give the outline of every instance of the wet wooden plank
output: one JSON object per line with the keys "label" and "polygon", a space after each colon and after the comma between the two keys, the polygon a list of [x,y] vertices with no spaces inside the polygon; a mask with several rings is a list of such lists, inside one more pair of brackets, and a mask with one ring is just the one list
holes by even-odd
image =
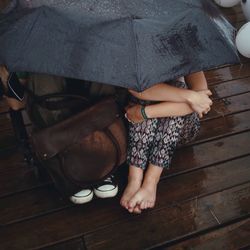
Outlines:
{"label": "wet wooden plank", "polygon": [[[204,119],[213,119],[220,116],[224,116],[235,112],[239,112],[250,109],[250,94],[249,92],[250,88],[250,84],[248,84],[248,79],[242,79],[244,80],[232,81],[231,84],[227,83],[219,84],[221,85],[212,86],[211,90],[213,91],[215,100],[212,109],[207,116],[204,117]],[[3,125],[0,131],[0,149],[7,147],[15,146],[16,142],[15,138],[13,134],[13,130],[10,130],[11,124],[10,120],[3,119]],[[245,94],[238,95],[243,92]],[[233,97],[227,97],[231,95]],[[216,99],[221,98],[223,99]],[[1,121],[1,116],[0,119]]]}
{"label": "wet wooden plank", "polygon": [[221,82],[229,81],[235,79],[239,79],[243,78],[250,77],[250,61],[249,59],[249,63],[241,64],[228,67],[226,67],[220,68],[216,70],[206,71],[205,74],[209,85],[215,84]]}
{"label": "wet wooden plank", "polygon": [[250,129],[250,111],[245,111],[247,112],[243,112],[226,116],[204,121],[201,124],[201,126],[200,133],[196,139],[192,144],[197,143],[199,143],[206,140],[210,140],[224,136],[233,134],[245,131]]}
{"label": "wet wooden plank", "polygon": [[[169,207],[157,210],[137,216],[125,222],[113,225],[88,234],[84,238],[87,249],[95,250],[100,249],[108,249],[112,248],[117,249],[143,249],[151,247],[160,243],[170,243],[179,238],[205,230],[215,228],[218,224],[217,220],[221,223],[225,223],[232,220],[238,219],[250,215],[250,183],[217,193],[194,200],[179,204],[173,207]],[[213,215],[214,213],[217,219]]]}
{"label": "wet wooden plank", "polygon": [[247,132],[230,136],[209,142],[204,143],[196,145],[189,147],[181,148],[177,150],[172,162],[170,169],[165,171],[167,176],[178,173],[178,174],[198,168],[208,166],[213,164],[218,163],[246,155],[250,153],[250,131]]}
{"label": "wet wooden plank", "polygon": [[217,100],[215,100],[210,112],[201,120],[212,119],[219,117],[223,117],[227,115],[235,113],[244,111],[248,111],[250,108],[250,92],[246,93],[230,97],[224,98]]}
{"label": "wet wooden plank", "polygon": [[0,144],[0,157],[4,156],[7,152],[7,151],[12,150],[12,151],[14,150],[15,152],[15,149],[13,149],[17,146],[17,142],[15,136],[12,135],[14,134],[8,134],[4,135],[1,139]]}
{"label": "wet wooden plank", "polygon": [[83,240],[80,238],[78,239],[77,239],[69,241],[52,246],[47,247],[43,248],[40,249],[42,250],[86,250],[86,248],[85,248]]}
{"label": "wet wooden plank", "polygon": [[[94,201],[92,207],[89,203],[88,205],[76,208],[72,206],[69,208],[64,207],[60,205],[62,209],[65,209],[65,211],[55,212],[57,210],[52,210],[55,208],[58,208],[56,202],[54,202],[54,207],[50,210],[50,207],[46,207],[48,204],[48,200],[58,199],[55,194],[50,197],[50,191],[48,186],[47,189],[47,193],[44,193],[45,197],[41,199],[41,202],[44,202],[42,209],[44,210],[39,215],[39,211],[36,211],[35,216],[38,216],[37,221],[38,222],[31,224],[35,220],[31,219],[25,223],[19,223],[15,226],[19,226],[15,232],[15,229],[12,238],[14,240],[17,234],[18,238],[16,242],[16,240],[11,244],[11,235],[6,238],[8,243],[4,243],[3,247],[12,246],[9,248],[16,249],[24,249],[30,246],[47,246],[51,244],[51,242],[56,243],[56,242],[60,243],[59,245],[54,245],[55,249],[63,249],[64,245],[61,241],[68,240],[72,239],[72,234],[74,239],[75,235],[82,236],[83,228],[88,232],[95,230],[97,227],[102,226],[106,227],[110,223],[118,223],[125,220],[130,220],[130,216],[121,211],[117,208],[118,200],[112,201]],[[14,203],[14,198],[18,196],[13,195],[13,198],[11,207],[15,206],[23,201],[26,205],[20,207],[16,207],[22,209],[28,208],[31,204],[31,211],[33,207],[38,209],[40,200],[39,199],[43,195],[41,191],[39,196],[35,198],[35,194],[34,190],[29,192],[25,192],[21,195],[28,193],[33,193],[29,200],[26,196],[20,196],[20,199],[15,201],[18,203]],[[245,120],[241,115],[239,119],[234,121],[241,122],[245,122],[242,126],[237,124],[231,124],[227,129],[226,127],[224,136],[229,132],[230,134],[230,126],[235,126],[238,128],[231,133],[244,131],[244,124],[247,128],[247,116]],[[220,121],[218,125],[221,130],[222,135],[218,135],[223,137],[222,124],[221,122],[222,117],[217,119]],[[154,229],[155,229],[161,232],[157,225],[153,223],[152,227],[154,236]],[[198,157],[198,162],[190,156],[188,159],[199,165],[200,163]],[[161,200],[164,200],[168,191],[166,188],[166,192],[162,191],[162,196]],[[228,155],[228,159],[237,157],[241,157],[237,153],[234,155]],[[178,202],[178,197],[181,200],[187,198],[184,194],[176,197]],[[237,115],[243,114],[248,112],[241,113],[227,116],[225,118],[231,117],[232,118]],[[11,228],[13,229],[15,225],[11,225],[5,228],[11,232]],[[71,241],[64,244],[69,247],[64,249],[70,249],[71,245]],[[223,156],[221,159],[217,157],[216,160],[217,161],[222,159],[223,162],[226,158],[223,152]],[[211,134],[207,134],[206,136],[212,136],[218,130],[214,130]],[[232,122],[233,123],[233,119],[229,119],[225,121],[227,124]],[[111,215],[112,216],[114,211],[114,220],[115,221],[109,220]],[[165,181],[174,180],[174,179],[181,176],[175,176],[174,178],[170,178]],[[122,242],[126,241],[122,234],[120,241]],[[148,221],[151,222],[150,219],[155,220],[150,216],[150,212],[148,217]],[[241,78],[241,76],[236,74],[232,74],[237,78]],[[20,231],[25,237],[23,238],[19,236]],[[20,212],[18,214],[19,218],[24,215]],[[84,220],[84,215],[91,217]],[[47,210],[48,213],[53,212],[52,214],[45,215]],[[211,120],[207,120],[203,122],[205,124]],[[32,236],[27,236],[27,234],[36,234]],[[11,214],[14,215],[14,210],[11,210]],[[239,161],[235,166],[241,165]],[[206,149],[202,154],[207,154]],[[224,143],[220,139],[219,144]],[[227,176],[229,180],[234,178]],[[33,243],[29,241],[39,241],[37,242]],[[172,197],[170,194],[169,203]],[[184,184],[188,185],[188,182],[184,182]],[[220,187],[215,184],[215,188]],[[217,176],[215,172],[213,177]],[[92,224],[90,227],[87,223]],[[218,79],[216,75],[214,79]],[[240,111],[232,111],[236,113]],[[36,189],[40,191],[44,189]],[[88,210],[85,206],[89,206]],[[157,209],[161,209],[160,205]],[[48,230],[46,230],[47,224],[48,226]],[[114,206],[114,210],[113,209],[109,210]],[[227,105],[225,102],[224,104],[226,107]],[[226,115],[231,113],[229,111]],[[210,185],[214,186],[212,182]],[[194,172],[195,173],[201,170],[199,170]],[[220,91],[224,91],[221,88]],[[245,107],[242,105],[239,107]],[[208,144],[212,146],[214,144]],[[240,159],[236,159],[237,162]],[[9,199],[11,197],[5,197]],[[4,200],[0,200],[0,203]],[[173,222],[172,225],[176,225]],[[141,231],[145,228],[143,228],[139,231]],[[62,236],[60,234],[62,230]],[[148,234],[148,237],[152,235]],[[213,121],[218,121],[216,119]],[[217,169],[219,173],[221,172]],[[173,186],[175,183],[173,181]],[[87,229],[85,228],[87,224]],[[213,116],[210,117],[213,119]],[[212,122],[211,124],[213,129]],[[224,163],[228,164],[229,162]],[[189,173],[188,176],[192,173]],[[215,178],[212,180],[215,181]],[[21,226],[24,225],[24,228]],[[131,233],[132,240],[133,238]],[[229,153],[231,152],[229,149]],[[187,161],[184,157],[185,161]],[[204,160],[201,162],[205,162]],[[206,169],[210,169],[210,167]],[[2,237],[0,234],[0,238]],[[4,239],[5,242],[5,238],[1,238]],[[0,167],[1,169],[1,162]],[[24,202],[29,201],[26,203]],[[170,174],[171,177],[171,171]],[[7,201],[10,202],[10,200]],[[171,228],[168,229],[171,230]],[[124,236],[127,237],[127,235]],[[165,237],[164,240],[165,243]],[[17,244],[20,243],[20,245]],[[37,243],[37,245],[34,244]]]}
{"label": "wet wooden plank", "polygon": [[[2,180],[2,184],[0,187],[0,194],[6,194],[14,192],[18,192],[29,187],[32,188],[36,186],[37,180],[35,176],[33,171],[26,171],[30,168],[23,162],[23,157],[21,153],[16,153],[16,154],[4,157],[6,159],[1,158],[1,162],[0,169]],[[200,136],[197,138],[197,142],[198,142],[210,139],[214,137],[219,137],[227,135],[241,132],[249,129],[249,111],[229,116],[221,117],[214,120],[209,120],[202,123]],[[10,165],[8,168],[9,170],[14,169],[11,171],[6,171],[5,166],[7,166]],[[11,178],[14,176],[18,176],[18,178]],[[17,183],[16,180],[21,180]],[[12,180],[6,182],[5,180]]]}
{"label": "wet wooden plank", "polygon": [[234,80],[229,81],[214,85],[211,86],[210,90],[211,90],[213,94],[212,97],[213,99],[217,99],[229,97],[235,95],[244,94],[242,93],[249,92],[250,90],[250,77],[248,77],[246,78]]}
{"label": "wet wooden plank", "polygon": [[63,210],[63,209],[72,207],[73,205],[69,200],[67,201],[61,198],[60,194],[54,188],[53,184],[48,184],[47,186],[39,188],[33,189],[29,191],[18,193],[1,199],[0,206],[1,215],[0,216],[0,225],[2,226],[13,223],[29,219],[49,213],[54,213],[52,212]]}
{"label": "wet wooden plank", "polygon": [[24,161],[23,156],[20,152],[16,152],[8,155],[1,159],[0,170],[0,197],[6,196],[14,193],[19,192],[41,186],[46,184],[49,180],[41,180],[36,176],[35,169],[28,166]]}
{"label": "wet wooden plank", "polygon": [[241,12],[239,12],[239,14],[238,12],[236,16],[235,13],[230,14],[232,15],[227,15],[227,18],[230,23],[235,27],[238,23],[243,22],[247,22],[247,21],[243,13]]}
{"label": "wet wooden plank", "polygon": [[[204,128],[208,129],[202,129],[200,138],[203,140],[213,136],[222,136],[229,133],[230,135],[230,131],[237,132],[243,131],[248,128],[248,111],[244,118],[244,113],[238,115],[227,117],[228,116],[223,117],[222,114],[224,115],[231,114],[235,112],[239,112],[246,109],[249,109],[250,103],[249,93],[247,93],[242,95],[236,96],[222,100],[215,101],[213,109],[207,117],[206,119],[213,119],[217,117],[221,118],[216,119],[216,123],[213,124],[213,121],[206,121],[209,125]],[[22,190],[30,186],[25,183],[36,183],[36,179],[32,182],[30,182],[32,173],[26,171],[26,165],[24,169],[17,170],[16,175],[13,176],[19,176],[18,180],[23,184],[22,185],[15,185],[20,182],[15,182],[12,187],[12,181],[8,182],[8,185],[2,185],[3,189],[0,189],[4,194],[9,193],[15,190],[18,186],[21,188],[16,191]],[[8,136],[0,140],[0,141],[4,143],[3,147],[16,145],[15,139],[12,135]],[[217,93],[221,95],[225,95],[234,93],[237,91],[237,87],[230,87],[232,91],[224,91],[224,87],[218,87]],[[3,180],[12,180],[12,172],[10,176],[8,170],[7,173],[3,173]],[[239,86],[242,86],[238,89],[241,89],[245,91],[247,87],[247,83],[243,81]],[[24,178],[21,182],[20,178]],[[222,84],[223,86],[228,84]],[[204,120],[203,124],[206,124]],[[226,129],[223,131],[223,127]],[[0,154],[1,158],[3,156]],[[211,125],[211,128],[208,127]],[[3,190],[6,189],[6,192]],[[12,158],[15,159],[15,157]]]}
{"label": "wet wooden plank", "polygon": [[[8,223],[38,214],[45,213],[49,211],[59,210],[70,205],[67,201],[61,201],[59,196],[52,187],[44,187],[44,189],[39,189],[21,194],[13,195],[15,192],[19,192],[23,190],[33,189],[33,188],[48,184],[48,180],[44,181],[38,180],[33,170],[24,165],[17,166],[15,162],[12,162],[13,166],[8,162],[8,170],[3,169],[0,178],[1,185],[0,188],[0,195],[8,195],[12,194],[12,196],[5,201],[1,200],[3,203],[8,204],[6,208],[14,206],[13,212],[6,210],[10,215],[3,218],[7,220],[3,223]],[[208,142],[178,149],[173,159],[170,169],[163,172],[162,178],[168,178],[175,175],[212,165],[246,155],[250,153],[250,139],[249,141],[250,132],[243,133]],[[20,205],[13,205],[17,202]],[[21,170],[17,170],[19,166]],[[31,205],[36,203],[36,206]]]}
{"label": "wet wooden plank", "polygon": [[[24,249],[44,246],[50,244],[58,242],[82,235],[84,233],[95,231],[97,229],[115,223],[129,220],[133,220],[137,217],[130,214],[120,207],[118,197],[108,200],[95,200],[90,203],[83,206],[76,206],[54,213],[45,215],[40,217],[4,227],[0,228],[0,239],[3,243],[2,247],[12,247],[12,249],[17,249],[20,244]],[[192,173],[188,175],[179,176],[174,179],[165,181],[160,183],[158,193],[159,198],[155,209],[148,213],[144,213],[151,218],[153,212],[164,209],[168,211],[171,206],[185,199],[196,198],[212,192],[212,193],[227,187],[229,185],[233,185],[241,181],[246,180],[244,174],[238,174],[239,172],[246,173],[246,170],[241,169],[234,175],[244,179],[238,180],[231,182],[229,171],[227,171],[227,167],[234,169],[236,164],[243,165],[247,168],[246,163],[240,162],[228,163],[229,165],[224,165],[224,169],[223,174],[218,176],[218,168],[223,169],[222,165],[209,171],[203,170]],[[175,219],[181,218],[179,214]],[[219,192],[224,197],[223,192]],[[249,199],[245,197],[246,202]],[[59,229],[60,233],[56,233]],[[244,160],[249,162],[249,159]],[[153,215],[152,220],[155,220]],[[33,229],[32,233],[29,231]]]}
{"label": "wet wooden plank", "polygon": [[[166,205],[172,202],[176,203],[177,201],[193,198],[199,195],[224,189],[248,181],[250,178],[249,164],[250,160],[250,156],[245,157],[221,164],[215,165],[209,168],[198,170],[189,174],[176,176],[165,181],[163,179],[158,192],[158,208]],[[1,199],[0,208],[1,213],[0,216],[0,223],[2,226],[35,217],[72,207],[74,206],[68,201],[62,200],[58,194],[52,186],[42,188],[33,190],[14,195]],[[119,206],[118,202],[110,207],[110,212],[118,206]],[[179,191],[173,191],[178,187]],[[167,192],[168,197],[164,197]],[[124,189],[123,188],[120,184],[120,189]]]}
{"label": "wet wooden plank", "polygon": [[[247,78],[229,81],[225,83],[217,84],[215,86],[211,86],[211,89],[213,93],[213,98],[223,98],[234,95],[239,94],[246,92],[248,92],[250,88],[250,77]],[[0,124],[1,122],[0,134],[7,132],[7,134],[11,130],[12,132],[12,126],[11,121],[7,113],[4,115],[0,116]],[[4,140],[1,137],[0,140]],[[215,109],[219,109],[217,108],[215,107]]]}
{"label": "wet wooden plank", "polygon": [[228,15],[233,14],[235,15],[239,13],[242,13],[242,9],[240,4],[238,4],[230,8],[224,8],[217,5],[219,9],[220,9],[222,13],[227,16]]}
{"label": "wet wooden plank", "polygon": [[10,118],[8,114],[3,114],[5,115],[0,116],[0,122],[1,126],[0,129],[0,133],[5,132],[5,131],[10,129],[12,128],[12,124]]}
{"label": "wet wooden plank", "polygon": [[162,246],[157,249],[166,250],[182,250],[186,249],[199,250],[220,250],[224,249],[226,250],[245,249],[250,249],[250,219],[246,219],[237,223],[234,223],[221,229],[216,230],[207,234],[191,239],[175,245],[171,247],[164,247]]}
{"label": "wet wooden plank", "polygon": [[6,103],[3,99],[0,99],[0,113],[4,113],[9,111],[9,108]]}

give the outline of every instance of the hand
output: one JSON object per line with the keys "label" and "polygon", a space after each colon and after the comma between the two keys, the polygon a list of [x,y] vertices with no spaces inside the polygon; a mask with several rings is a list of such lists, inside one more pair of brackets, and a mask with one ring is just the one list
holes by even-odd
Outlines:
{"label": "hand", "polygon": [[0,77],[3,83],[5,88],[7,88],[7,82],[9,75],[9,73],[4,65],[0,65]]}
{"label": "hand", "polygon": [[129,122],[134,123],[140,123],[144,121],[144,117],[143,119],[141,112],[141,107],[143,106],[139,105],[135,105],[131,104],[129,105],[125,108],[126,112],[125,116]]}
{"label": "hand", "polygon": [[198,113],[199,117],[202,118],[203,116],[203,114],[207,114],[210,110],[213,103],[211,99],[208,97],[212,95],[211,91],[207,89],[208,90],[194,91],[192,93],[191,98],[189,98],[188,103],[194,111]]}

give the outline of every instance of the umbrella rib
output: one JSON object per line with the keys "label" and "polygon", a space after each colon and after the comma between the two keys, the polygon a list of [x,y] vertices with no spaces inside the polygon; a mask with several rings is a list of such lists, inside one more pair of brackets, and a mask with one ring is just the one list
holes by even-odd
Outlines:
{"label": "umbrella rib", "polygon": [[133,38],[134,44],[134,48],[135,54],[134,58],[135,64],[135,69],[136,73],[137,87],[138,85],[140,90],[141,88],[140,83],[140,79],[138,63],[138,54],[137,41],[135,32],[134,27],[134,19],[132,18],[130,19],[131,25],[131,30]]}

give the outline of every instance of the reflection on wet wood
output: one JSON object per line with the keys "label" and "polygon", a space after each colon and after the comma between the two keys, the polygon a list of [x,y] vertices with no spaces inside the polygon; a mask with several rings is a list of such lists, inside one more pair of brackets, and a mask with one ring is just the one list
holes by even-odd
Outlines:
{"label": "reflection on wet wood", "polygon": [[161,247],[162,250],[179,250],[183,249],[204,250],[219,250],[226,249],[224,250],[246,249],[244,250],[250,249],[250,218],[242,221],[225,227],[212,232],[190,240],[183,242],[172,247]]}
{"label": "reflection on wet wood", "polygon": [[213,93],[212,98],[215,99],[223,98],[228,97],[234,95],[242,94],[250,91],[250,77],[245,78],[229,81],[214,85],[212,85],[210,89],[212,92]]}
{"label": "reflection on wet wood", "polygon": [[[164,197],[164,199],[158,199],[156,208],[158,208],[189,199],[193,199],[196,197],[220,190],[222,190],[247,181],[250,179],[250,173],[248,167],[248,163],[250,160],[250,156],[249,156],[226,163],[215,165],[212,167],[207,169],[203,169],[183,175],[179,175],[173,178],[167,179],[166,180],[162,179],[158,189],[158,197]],[[10,224],[22,220],[51,212],[59,211],[63,209],[73,207],[70,203],[56,198],[58,194],[50,185],[46,187],[32,190],[21,194],[13,195],[2,200],[2,204],[0,206],[2,213],[0,216],[0,225]],[[117,210],[115,202],[109,205],[110,213],[113,214],[113,210]],[[118,218],[114,217],[114,224],[117,219],[121,219],[118,214]],[[93,209],[98,212],[99,207]],[[235,165],[240,166],[235,170]],[[220,172],[220,176],[216,174]]]}
{"label": "reflection on wet wood", "polygon": [[[119,173],[120,179],[120,192],[116,198],[104,200],[96,199],[90,203],[82,206],[75,206],[68,201],[61,199],[49,179],[39,180],[35,174],[35,168],[29,168],[23,160],[23,156],[17,150],[14,136],[10,121],[8,117],[6,104],[0,100],[0,173],[0,233],[1,249],[20,249],[41,248],[49,250],[66,249],[144,249],[150,247],[161,249],[177,249],[224,250],[238,249],[249,245],[249,219],[249,210],[250,172],[249,168],[250,156],[250,105],[249,101],[250,77],[250,60],[242,57],[242,65],[226,66],[205,72],[213,95],[214,102],[213,109],[202,121],[201,133],[195,142],[179,149],[173,160],[170,170],[164,171],[159,186],[156,207],[139,216],[131,215],[119,206],[119,199],[126,183],[126,174],[127,168],[121,168]],[[244,20],[240,5],[232,8],[221,8],[236,27],[243,26]]]}
{"label": "reflection on wet wood", "polygon": [[[190,147],[181,148],[177,153],[173,160],[172,165],[170,170],[167,170],[163,173],[162,178],[171,176],[196,169],[211,165],[231,159],[246,155],[250,153],[250,146],[248,138],[249,132],[237,135],[218,140],[197,145]],[[12,161],[13,167],[10,166],[11,162],[9,158],[5,164],[9,165],[8,171],[4,170],[0,178],[2,183],[0,191],[1,194],[7,194],[29,188],[33,189],[49,182],[38,182],[34,173],[33,169],[28,169],[24,164],[20,165]],[[13,204],[19,200],[23,200],[22,205],[28,207],[22,213],[23,217],[39,214],[47,211],[43,209],[45,205],[46,210],[61,209],[53,204],[58,204],[56,200],[52,199],[52,197],[56,197],[57,193],[55,193],[53,188],[49,187],[44,189],[37,189],[28,193],[24,193],[24,195],[11,196]],[[25,202],[26,198],[24,197],[31,194],[36,200],[28,198],[31,204]],[[37,204],[38,211],[29,211],[33,209],[32,204]],[[208,148],[210,153],[203,154]],[[50,200],[54,201],[48,205],[47,204]],[[11,220],[17,220],[21,218],[15,218]],[[39,197],[46,197],[46,199],[41,198]],[[240,147],[240,145],[244,145],[244,147]],[[18,205],[17,208],[21,208]],[[60,200],[59,204],[61,204]]]}
{"label": "reflection on wet wood", "polygon": [[[87,248],[92,249],[109,249],[119,247],[119,249],[131,249],[135,246],[138,246],[138,249],[143,249],[157,245],[160,243],[168,244],[176,240],[182,235],[195,233],[212,228],[224,223],[228,218],[239,219],[250,214],[250,183],[247,184],[204,197],[161,209],[132,218],[130,220],[101,229],[93,233],[86,234],[85,239]],[[143,229],[143,233],[138,233],[142,229]],[[122,237],[123,241],[119,241]]]}
{"label": "reflection on wet wood", "polygon": [[10,129],[12,125],[11,126],[11,121],[8,115],[9,114],[3,114],[5,115],[1,115],[0,118],[0,123],[1,125],[0,130],[0,134],[3,130],[3,132],[7,130],[11,130]]}
{"label": "reflection on wet wood", "polygon": [[86,250],[83,240],[84,239],[78,238],[80,239],[71,240],[64,243],[59,244],[52,246],[43,248],[43,250]]}
{"label": "reflection on wet wood", "polygon": [[239,95],[225,98],[224,98],[217,100],[215,100],[210,112],[202,119],[203,121],[207,119],[215,118],[219,117],[223,117],[226,115],[232,114],[237,112],[248,111],[250,108],[250,92]]}
{"label": "reflection on wet wood", "polygon": [[233,66],[229,67],[224,67],[216,70],[210,71],[205,72],[206,77],[209,84],[210,85],[216,84],[216,83],[220,82],[229,81],[234,79],[238,79],[248,77],[250,76],[250,63],[248,59],[248,63]]}
{"label": "reflection on wet wood", "polygon": [[[53,240],[53,242],[59,241],[61,237],[65,238],[69,238],[80,233],[90,232],[95,228],[96,230],[104,225],[108,225],[112,228],[113,223],[120,221],[124,221],[125,225],[127,220],[131,220],[133,227],[137,216],[131,216],[122,209],[117,206],[117,199],[103,201],[97,200],[82,207],[76,206],[59,211],[55,214],[51,213],[35,219],[8,226],[5,231],[1,232],[0,239],[5,239],[4,247],[11,246],[17,246],[20,244],[27,248],[35,247],[38,245],[46,245],[49,241]],[[210,170],[202,170],[196,173],[192,173],[189,178],[183,175],[167,181],[165,183],[161,182],[159,188],[159,196],[163,198],[157,204],[155,211],[150,212],[150,216],[146,213],[140,217],[140,223],[144,223],[144,219],[148,217],[148,219],[154,221],[154,214],[161,210],[166,210],[166,214],[172,206],[177,207],[178,202],[191,198],[195,200],[190,203],[197,203],[196,197],[221,190],[246,181],[249,176],[244,176],[247,172],[247,162],[250,159],[245,159],[245,163],[242,161],[232,163],[231,168],[233,170],[235,163],[243,166],[236,175],[235,181],[231,182],[230,174],[233,176],[233,171],[227,171],[227,165],[217,166],[217,171],[221,171],[223,177],[219,179],[216,173],[216,167]],[[29,234],[28,228],[36,228],[36,234]],[[56,228],[60,228],[60,234],[53,234],[56,221]],[[9,238],[8,234],[16,234],[15,240]],[[44,233],[49,234],[49,237],[39,238],[38,235],[44,235]],[[177,214],[175,220],[181,219],[180,214]],[[219,192],[224,198],[225,192]],[[206,198],[207,201],[211,200],[210,195]],[[240,197],[246,199],[246,204],[249,198],[247,197]],[[159,221],[166,217],[160,217],[159,213]],[[191,187],[190,192],[187,188],[187,185]],[[100,204],[102,204],[101,208],[102,212],[100,214]],[[203,204],[198,198],[198,203]],[[234,194],[235,200],[238,195]],[[225,203],[229,201],[223,199]],[[179,203],[178,207],[183,206]],[[128,226],[127,230],[132,229]],[[119,227],[124,229],[125,226]],[[99,231],[95,232],[99,235]],[[187,227],[190,225],[187,223]],[[152,224],[150,225],[154,228]],[[106,249],[111,249],[107,247]]]}
{"label": "reflection on wet wood", "polygon": [[3,157],[0,153],[1,158],[0,163],[0,197],[1,197],[15,193],[21,192],[25,190],[34,188],[42,185],[45,181],[40,181],[37,177],[33,168],[27,165],[22,154],[16,151],[9,154],[5,154]]}
{"label": "reflection on wet wood", "polygon": [[194,143],[200,142],[206,140],[211,140],[217,138],[221,136],[230,135],[236,133],[243,132],[250,129],[250,111],[245,111],[247,112],[236,113],[236,114],[220,117],[215,119],[207,120],[201,123],[201,128],[200,133],[196,139],[193,143]]}
{"label": "reflection on wet wood", "polygon": [[176,172],[184,172],[192,170],[196,168],[208,166],[212,164],[218,163],[229,160],[249,154],[250,154],[250,139],[249,141],[250,132],[241,133],[236,135],[229,136],[224,138],[188,147],[178,149],[173,159],[170,170],[166,171],[168,175]]}

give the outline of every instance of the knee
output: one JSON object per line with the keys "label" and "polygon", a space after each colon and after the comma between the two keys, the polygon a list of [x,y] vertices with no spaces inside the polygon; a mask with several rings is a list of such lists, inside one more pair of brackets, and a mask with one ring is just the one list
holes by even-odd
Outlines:
{"label": "knee", "polygon": [[138,99],[143,99],[144,95],[143,96],[143,92],[138,92],[131,89],[127,90],[129,91],[129,93]]}

